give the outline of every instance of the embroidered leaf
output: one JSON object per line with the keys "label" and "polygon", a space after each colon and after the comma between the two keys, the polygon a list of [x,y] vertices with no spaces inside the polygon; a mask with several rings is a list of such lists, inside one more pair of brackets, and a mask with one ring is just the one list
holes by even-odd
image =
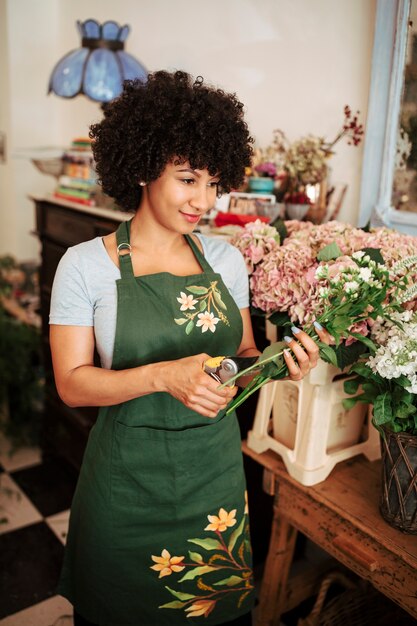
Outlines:
{"label": "embroidered leaf", "polygon": [[229,557],[225,555],[220,554],[216,554],[209,558],[209,560],[208,563],[211,564],[217,560],[230,561]]}
{"label": "embroidered leaf", "polygon": [[247,571],[243,573],[242,574],[243,578],[246,579],[251,578],[252,574],[252,571],[250,570],[248,571]]}
{"label": "embroidered leaf", "polygon": [[215,583],[212,583],[216,586],[229,586],[229,587],[238,585],[244,581],[242,577],[234,575],[231,576]]}
{"label": "embroidered leaf", "polygon": [[179,325],[182,325],[188,321],[188,319],[186,318],[178,318],[174,319],[175,323]]}
{"label": "embroidered leaf", "polygon": [[223,549],[221,543],[217,540],[209,538],[202,539],[196,538],[192,538],[194,539],[188,539],[188,542],[190,542],[200,546],[207,550]]}
{"label": "embroidered leaf", "polygon": [[186,334],[189,335],[192,331],[194,327],[194,321],[192,320],[190,320],[185,329]]}
{"label": "embroidered leaf", "polygon": [[164,587],[172,594],[172,595],[180,600],[186,601],[194,598],[197,596],[189,594],[176,591],[167,586]]}
{"label": "embroidered leaf", "polygon": [[206,565],[203,566],[194,568],[195,569],[191,570],[185,574],[182,578],[178,580],[178,582],[182,582],[186,580],[191,580],[199,576],[212,571],[217,570],[215,569],[217,568]]}
{"label": "embroidered leaf", "polygon": [[250,593],[250,591],[245,591],[240,597],[239,601],[238,602],[238,608],[240,608],[242,604],[245,599]]}
{"label": "embroidered leaf", "polygon": [[204,311],[205,310],[207,306],[207,302],[206,299],[202,299],[204,300],[201,300],[199,308],[200,312]]}
{"label": "embroidered leaf", "polygon": [[222,300],[220,293],[217,289],[214,289],[213,292],[214,299],[218,306],[224,310],[227,310],[227,306],[225,304]]}
{"label": "embroidered leaf", "polygon": [[197,295],[202,295],[208,293],[208,289],[207,288],[202,286],[192,285],[193,286],[186,287],[187,291]]}
{"label": "embroidered leaf", "polygon": [[242,533],[244,526],[245,521],[245,517],[243,517],[238,527],[235,529],[231,535],[228,547],[229,552],[232,552],[237,540]]}
{"label": "embroidered leaf", "polygon": [[203,563],[203,558],[200,554],[195,552],[189,551],[189,555],[191,560],[194,562],[199,563]]}
{"label": "embroidered leaf", "polygon": [[238,551],[238,555],[241,561],[244,562],[244,557],[245,545],[245,541],[243,541],[240,546]]}
{"label": "embroidered leaf", "polygon": [[197,584],[198,588],[203,590],[216,592],[216,590],[211,587],[203,582],[202,578],[199,578],[197,582]]}
{"label": "embroidered leaf", "polygon": [[186,602],[181,602],[177,600],[178,601],[173,601],[169,603],[162,605],[161,605],[157,608],[167,608],[178,609],[184,607],[186,604]]}

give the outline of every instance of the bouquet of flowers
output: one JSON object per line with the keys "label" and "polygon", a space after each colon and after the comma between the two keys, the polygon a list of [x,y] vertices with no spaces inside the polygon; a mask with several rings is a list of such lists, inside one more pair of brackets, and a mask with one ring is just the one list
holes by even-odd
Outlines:
{"label": "bouquet of flowers", "polygon": [[344,400],[345,408],[349,409],[359,402],[373,405],[373,423],[378,428],[385,427],[394,432],[402,432],[417,436],[417,317],[411,310],[392,314],[391,319],[384,318],[377,320],[371,330],[371,339],[377,347],[371,354],[366,361],[353,365],[350,371],[356,376],[344,382],[345,393],[357,395],[360,387],[361,391],[360,395]]}
{"label": "bouquet of flowers", "polygon": [[[385,228],[372,230],[370,232],[337,222],[316,226],[306,223],[285,222],[281,236],[282,245],[266,252],[251,272],[250,283],[252,294],[252,305],[267,315],[268,319],[279,326],[297,324],[318,342],[321,358],[343,369],[362,358],[374,356],[378,349],[378,338],[373,334],[382,322],[401,327],[401,318],[396,317],[408,309],[411,316],[417,307],[417,239]],[[261,371],[228,409],[233,409],[267,381],[284,377],[288,373],[282,355],[284,343],[279,342],[267,348],[253,368],[261,366]],[[328,346],[319,342],[313,325],[315,321],[324,326],[335,339],[335,346]],[[244,252],[238,235],[231,241]],[[361,401],[369,402],[369,396],[362,396]],[[402,254],[404,260],[397,260]]]}
{"label": "bouquet of flowers", "polygon": [[334,146],[343,138],[347,139],[348,144],[356,146],[360,144],[364,133],[363,125],[359,123],[359,110],[355,115],[347,104],[344,108],[344,120],[340,129],[332,140],[328,142],[325,138],[309,134],[291,143],[281,129],[274,130],[272,142],[265,148],[259,148],[255,149],[251,168],[248,170],[248,174],[254,176],[268,176],[279,181],[277,193],[286,202],[297,203],[293,200],[288,200],[287,194],[300,193],[304,192],[307,185],[314,185],[323,181],[327,175],[327,166],[328,158],[334,154]]}

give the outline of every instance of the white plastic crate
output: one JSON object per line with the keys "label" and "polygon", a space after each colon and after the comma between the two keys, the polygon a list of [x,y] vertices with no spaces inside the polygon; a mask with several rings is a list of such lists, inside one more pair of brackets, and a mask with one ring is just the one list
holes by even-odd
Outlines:
{"label": "white plastic crate", "polygon": [[[344,410],[342,402],[347,396],[343,390],[343,383],[346,378],[337,379],[341,372],[331,365],[319,360],[318,365],[302,380],[298,382],[288,380],[271,382],[261,388],[252,430],[248,434],[247,442],[249,447],[259,453],[271,449],[281,456],[290,475],[302,484],[307,486],[316,484],[324,480],[338,462],[362,453],[371,461],[380,457],[379,433],[372,425],[368,406],[359,404],[349,411]],[[269,339],[275,341],[273,331],[269,330]]]}

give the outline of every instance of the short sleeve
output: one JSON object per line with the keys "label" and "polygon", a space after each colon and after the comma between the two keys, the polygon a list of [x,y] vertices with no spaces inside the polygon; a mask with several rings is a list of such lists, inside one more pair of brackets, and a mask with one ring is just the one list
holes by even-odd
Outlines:
{"label": "short sleeve", "polygon": [[249,307],[249,281],[247,269],[244,259],[240,251],[236,248],[232,248],[234,255],[235,280],[232,289],[232,295],[239,309],[245,308]]}
{"label": "short sleeve", "polygon": [[86,280],[83,270],[81,260],[76,250],[69,248],[59,262],[54,279],[52,290],[49,323],[52,324],[82,326],[93,326],[94,320],[94,304],[88,292]]}

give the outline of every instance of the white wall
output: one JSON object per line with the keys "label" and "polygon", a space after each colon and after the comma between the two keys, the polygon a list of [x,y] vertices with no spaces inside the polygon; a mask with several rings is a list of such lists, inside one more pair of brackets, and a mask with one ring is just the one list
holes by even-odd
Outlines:
{"label": "white wall", "polygon": [[[366,119],[372,49],[375,0],[212,0],[208,3],[201,0],[117,0],[0,0],[9,7],[9,72],[13,77],[8,96],[13,115],[11,148],[32,145],[67,145],[74,136],[86,135],[89,124],[100,117],[99,105],[80,97],[70,101],[44,95],[52,65],[66,53],[80,44],[74,22],[92,17],[100,21],[111,19],[132,25],[125,49],[141,60],[149,70],[181,68],[237,93],[246,106],[248,124],[259,145],[269,144],[273,128],[282,128],[291,141],[309,132],[332,139],[342,123],[344,104],[361,111],[361,120]],[[362,148],[354,148],[340,142],[331,161],[333,181],[345,181],[349,185],[340,219],[356,223],[358,210]],[[34,240],[29,247],[27,232],[32,226],[31,210],[23,196],[37,187],[51,188],[54,179],[35,173],[32,164],[19,165],[18,194],[15,198],[18,223],[11,250],[25,257],[36,250]],[[0,218],[0,254],[5,218],[2,211]],[[36,119],[36,127],[27,122]]]}
{"label": "white wall", "polygon": [[59,139],[60,120],[54,103],[46,97],[47,78],[51,59],[55,58],[57,45],[57,19],[58,3],[54,0],[44,0],[36,2],[21,0],[1,0],[0,24],[5,36],[1,37],[0,84],[1,92],[0,129],[7,132],[8,151],[6,164],[0,166],[0,254],[10,253],[21,259],[33,258],[38,252],[38,242],[31,233],[35,225],[33,204],[27,197],[28,193],[45,191],[53,189],[54,179],[38,172],[28,159],[16,158],[17,149],[38,146],[51,145]]}

